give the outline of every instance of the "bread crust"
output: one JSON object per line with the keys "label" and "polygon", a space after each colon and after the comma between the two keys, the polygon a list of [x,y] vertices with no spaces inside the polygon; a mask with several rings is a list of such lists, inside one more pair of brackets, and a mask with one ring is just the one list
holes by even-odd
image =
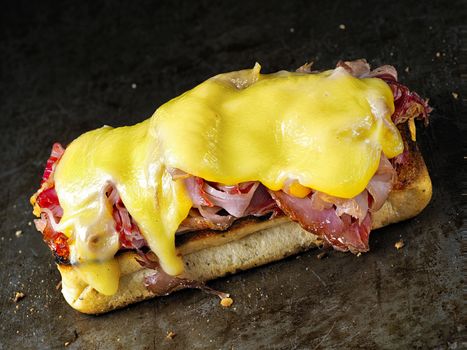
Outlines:
{"label": "bread crust", "polygon": [[[222,232],[205,230],[185,237],[177,248],[182,257],[185,265],[184,277],[202,281],[206,281],[282,259],[323,244],[321,238],[302,229],[299,224],[292,222],[286,217],[280,217],[272,220],[247,219],[235,224],[228,231]],[[154,270],[143,268],[135,259],[136,253],[126,252],[117,256],[121,271],[119,288],[116,294],[109,296],[99,293],[80,278],[74,268],[69,265],[57,265],[62,277],[62,292],[66,300],[74,309],[87,314],[101,314],[143,300],[159,295],[148,290],[143,284],[145,276],[152,274]],[[432,197],[432,184],[424,161],[419,151],[410,151],[410,165],[398,170],[399,182],[381,209],[373,214],[372,228],[376,229],[394,223],[414,217],[426,207]]]}

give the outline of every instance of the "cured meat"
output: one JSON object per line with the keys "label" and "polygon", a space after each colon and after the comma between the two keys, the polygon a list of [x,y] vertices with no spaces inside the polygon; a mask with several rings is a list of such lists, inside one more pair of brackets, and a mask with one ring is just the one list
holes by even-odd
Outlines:
{"label": "cured meat", "polygon": [[263,185],[256,181],[242,183],[235,185],[226,185],[209,183],[198,177],[190,176],[184,180],[186,185],[187,190],[193,203],[193,208],[190,212],[189,216],[183,221],[177,233],[189,231],[205,229],[226,230],[236,219],[251,215],[257,216],[261,216],[278,211],[277,205]]}
{"label": "cured meat", "polygon": [[144,280],[145,286],[148,290],[160,296],[169,294],[175,290],[187,288],[192,288],[199,289],[205,292],[216,295],[221,299],[229,297],[229,294],[212,289],[202,282],[190,279],[177,277],[166,274],[160,266],[155,256],[152,252],[144,253],[142,251],[138,251],[139,257],[135,260],[143,267],[154,270],[154,273],[147,275]]}
{"label": "cured meat", "polygon": [[115,221],[115,228],[119,234],[119,238],[122,248],[135,249],[139,249],[147,245],[146,241],[141,234],[139,229],[124,205],[115,187],[111,186],[107,193],[108,200],[113,207],[113,217]]}
{"label": "cured meat", "polygon": [[192,208],[189,213],[188,217],[184,219],[177,231],[179,233],[190,231],[194,231],[206,229],[219,230],[225,230],[229,228],[235,220],[236,218],[230,215],[220,215],[216,213],[222,210],[218,207],[203,207],[203,209]]}
{"label": "cured meat", "polygon": [[386,200],[392,188],[396,178],[396,172],[391,163],[383,153],[380,159],[380,163],[378,168],[375,174],[372,178],[368,184],[366,188],[372,198],[371,211],[375,212],[381,208]]}
{"label": "cured meat", "polygon": [[395,111],[391,117],[393,121],[396,125],[404,123],[411,119],[418,119],[423,121],[426,127],[429,121],[428,116],[432,109],[428,104],[428,101],[423,99],[415,92],[411,91],[404,85],[398,82],[398,77],[396,69],[392,66],[388,65],[384,65],[370,71],[370,66],[364,58],[352,61],[340,61],[337,63],[337,67],[342,67],[355,77],[362,78],[374,77],[382,79],[388,84],[392,91],[394,98]]}
{"label": "cured meat", "polygon": [[355,197],[348,199],[331,196],[316,190],[305,198],[294,197],[282,191],[269,191],[278,205],[291,219],[296,221],[305,229],[325,238],[325,241],[332,245],[335,249],[343,251],[349,250],[355,253],[369,251],[368,242],[371,229],[371,213],[380,209],[386,200],[392,188],[396,175],[394,168],[387,158],[382,153],[379,167],[364,191]]}
{"label": "cured meat", "polygon": [[368,247],[369,233],[371,229],[371,215],[367,212],[361,222],[357,219],[346,213],[339,215],[335,206],[324,206],[319,209],[316,208],[315,199],[311,196],[303,198],[299,198],[291,196],[282,191],[271,191],[271,194],[276,201],[279,207],[293,220],[298,222],[304,229],[324,238],[326,242],[333,246],[336,249],[342,251],[350,251],[355,253],[368,251]]}

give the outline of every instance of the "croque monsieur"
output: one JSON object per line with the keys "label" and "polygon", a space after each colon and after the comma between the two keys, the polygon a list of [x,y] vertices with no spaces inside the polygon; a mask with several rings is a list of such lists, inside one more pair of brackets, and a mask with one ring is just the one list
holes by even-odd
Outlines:
{"label": "croque monsieur", "polygon": [[390,65],[371,70],[366,60],[338,62],[336,69],[313,73],[307,64],[294,72],[282,71],[272,74],[261,74],[258,63],[254,68],[217,75],[159,107],[151,118],[133,126],[114,128],[107,126],[83,134],[65,148],[55,143],[45,170],[40,188],[32,197],[36,226],[53,252],[62,278],[62,294],[72,307],[84,313],[102,313],[145,299],[187,287],[198,288],[214,293],[204,282],[227,274],[257,266],[318,246],[359,253],[369,251],[370,230],[416,216],[431,199],[431,182],[424,161],[416,145],[415,119],[428,123],[429,106],[426,101],[397,81],[397,71]]}

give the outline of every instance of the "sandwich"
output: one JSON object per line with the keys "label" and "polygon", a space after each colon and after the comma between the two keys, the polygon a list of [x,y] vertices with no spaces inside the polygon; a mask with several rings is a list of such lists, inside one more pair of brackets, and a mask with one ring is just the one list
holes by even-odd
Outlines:
{"label": "sandwich", "polygon": [[429,203],[432,192],[430,177],[416,142],[416,119],[427,125],[431,109],[426,101],[398,81],[395,68],[387,65],[372,70],[364,59],[353,61],[339,61],[335,69],[313,72],[309,63],[294,72],[283,71],[261,75],[259,63],[252,68],[217,75],[159,107],[150,118],[133,126],[114,128],[107,126],[82,134],[65,148],[56,143],[47,162],[40,188],[31,198],[36,227],[52,251],[62,278],[62,294],[72,307],[83,313],[99,314],[156,296],[162,296],[183,288],[197,288],[219,295],[228,306],[227,294],[211,290],[205,282],[222,276],[268,263],[316,247],[360,254],[368,251],[370,230],[417,216]]}

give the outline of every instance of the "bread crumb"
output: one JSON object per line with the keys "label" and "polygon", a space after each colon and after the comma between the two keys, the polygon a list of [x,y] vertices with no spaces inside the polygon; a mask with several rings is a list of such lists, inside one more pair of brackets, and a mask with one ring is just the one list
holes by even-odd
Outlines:
{"label": "bread crumb", "polygon": [[409,73],[410,68],[408,66],[405,68],[405,72],[408,73]]}
{"label": "bread crumb", "polygon": [[136,83],[132,83],[131,86],[132,89],[136,89],[137,88],[137,84]]}
{"label": "bread crumb", "polygon": [[346,28],[345,24],[340,24],[339,27],[339,29],[343,30],[347,29]]}
{"label": "bread crumb", "polygon": [[17,230],[15,233],[16,237],[20,237],[22,234],[22,230]]}
{"label": "bread crumb", "polygon": [[361,251],[360,253],[359,251],[356,256],[359,257],[362,255]]}
{"label": "bread crumb", "polygon": [[67,347],[72,343],[76,341],[78,337],[78,334],[76,330],[74,330],[73,333],[73,339],[69,340],[71,341],[66,341],[64,344],[65,347]]}
{"label": "bread crumb", "polygon": [[16,303],[23,299],[26,295],[22,292],[15,292],[14,302]]}
{"label": "bread crumb", "polygon": [[452,92],[452,95],[454,99],[458,99],[458,95],[459,97],[458,93],[454,92]]}
{"label": "bread crumb", "polygon": [[230,307],[233,303],[233,299],[229,297],[225,297],[227,298],[222,298],[220,302],[220,304],[224,307]]}
{"label": "bread crumb", "polygon": [[404,247],[405,245],[404,241],[402,239],[398,241],[395,244],[395,248],[399,250],[400,249]]}
{"label": "bread crumb", "polygon": [[436,52],[436,56],[438,59],[441,55],[441,53],[440,52]]}
{"label": "bread crumb", "polygon": [[166,339],[171,340],[176,336],[176,333],[172,331],[169,331],[166,336]]}
{"label": "bread crumb", "polygon": [[327,252],[325,251],[320,252],[316,257],[318,257],[316,258],[320,260],[328,256]]}
{"label": "bread crumb", "polygon": [[32,226],[32,222],[30,220],[28,223],[28,226]]}

